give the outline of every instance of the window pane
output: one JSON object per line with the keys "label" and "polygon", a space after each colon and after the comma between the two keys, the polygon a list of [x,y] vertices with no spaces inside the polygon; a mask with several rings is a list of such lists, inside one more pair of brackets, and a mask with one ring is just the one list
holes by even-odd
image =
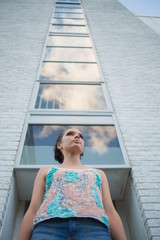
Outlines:
{"label": "window pane", "polygon": [[66,25],[64,24],[68,25],[85,25],[85,21],[80,19],[65,19],[57,18],[53,18],[51,22],[51,23],[56,24]]}
{"label": "window pane", "polygon": [[62,46],[79,47],[91,47],[92,45],[89,37],[81,37],[65,36],[49,36],[47,46],[59,46],[64,47]]}
{"label": "window pane", "polygon": [[83,14],[69,13],[54,13],[54,17],[57,18],[62,18],[73,19],[71,18],[80,19],[84,19],[84,15]]}
{"label": "window pane", "polygon": [[22,155],[20,164],[49,165],[53,165],[54,164],[58,165],[58,162],[54,160],[53,147],[58,136],[62,132],[67,128],[77,128],[81,131],[84,136],[85,145],[84,150],[84,155],[81,160],[83,164],[90,165],[106,165],[110,164],[113,165],[120,164],[124,164],[124,162],[120,147],[117,136],[114,126],[67,126],[45,125],[30,125],[28,128]]}
{"label": "window pane", "polygon": [[46,50],[44,59],[47,61],[62,61],[85,62],[96,62],[95,55],[94,57],[93,49],[81,48],[66,48],[60,47],[62,48],[55,47],[57,48],[51,47],[47,47]]}
{"label": "window pane", "polygon": [[55,10],[55,12],[63,12],[76,13],[82,13],[82,10],[80,9],[76,9],[72,8],[74,9],[70,8],[66,8],[68,7],[64,8],[56,7]]}
{"label": "window pane", "polygon": [[78,0],[57,0],[56,3],[58,2],[63,3],[63,2],[66,3],[80,3],[80,1]]}
{"label": "window pane", "polygon": [[80,3],[80,1],[78,0],[57,0],[56,3]]}
{"label": "window pane", "polygon": [[42,64],[42,66],[41,71],[39,79],[41,80],[58,81],[93,81],[91,82],[97,81],[95,82],[101,81],[99,70],[97,64],[93,64],[75,63],[58,63],[50,62],[46,62]]}
{"label": "window pane", "polygon": [[57,5],[56,3],[56,8],[72,8],[81,9],[81,8],[80,4],[68,4],[70,3],[64,4],[65,3],[61,4],[63,3],[58,3]]}
{"label": "window pane", "polygon": [[81,33],[86,34],[87,32],[87,30],[85,26],[74,26],[58,25],[51,25],[49,32],[50,30],[50,32],[63,33]]}
{"label": "window pane", "polygon": [[48,109],[57,109],[78,110],[95,110],[97,109],[102,110],[106,109],[105,99],[104,98],[101,86],[99,85],[82,85],[62,84],[41,84],[39,90],[38,94],[35,108]]}

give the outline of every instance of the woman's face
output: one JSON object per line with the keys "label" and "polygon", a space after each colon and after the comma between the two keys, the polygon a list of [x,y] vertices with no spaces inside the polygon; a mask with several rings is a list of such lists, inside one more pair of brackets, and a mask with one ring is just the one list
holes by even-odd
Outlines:
{"label": "woman's face", "polygon": [[84,143],[83,136],[81,132],[77,129],[68,129],[65,131],[60,144],[58,144],[58,148],[63,152],[64,155],[65,151],[69,151],[69,152],[82,154],[83,153]]}

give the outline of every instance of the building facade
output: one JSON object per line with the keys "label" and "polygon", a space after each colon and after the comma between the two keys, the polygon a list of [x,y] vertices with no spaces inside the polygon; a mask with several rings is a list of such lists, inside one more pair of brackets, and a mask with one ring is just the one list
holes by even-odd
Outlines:
{"label": "building facade", "polygon": [[0,143],[0,240],[17,239],[20,224],[29,202],[35,175],[40,166],[52,164],[51,144],[58,132],[69,126],[76,126],[86,133],[86,147],[83,161],[87,165],[103,169],[108,177],[114,204],[122,219],[128,239],[135,240],[158,240],[160,236],[160,142],[160,110],[159,106],[160,100],[160,36],[148,26],[129,11],[116,0],[103,0],[41,1],[8,0],[0,2],[1,29],[0,42],[1,54],[0,75],[1,79],[0,84]]}

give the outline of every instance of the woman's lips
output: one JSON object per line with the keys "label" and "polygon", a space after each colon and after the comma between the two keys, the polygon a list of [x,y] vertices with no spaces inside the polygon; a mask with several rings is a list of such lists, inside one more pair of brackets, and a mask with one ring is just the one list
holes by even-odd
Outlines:
{"label": "woman's lips", "polygon": [[78,140],[74,140],[72,141],[79,144],[82,143]]}

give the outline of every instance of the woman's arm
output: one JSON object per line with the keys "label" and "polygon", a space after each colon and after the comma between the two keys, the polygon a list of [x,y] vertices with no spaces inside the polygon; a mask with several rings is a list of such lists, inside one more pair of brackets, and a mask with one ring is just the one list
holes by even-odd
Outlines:
{"label": "woman's arm", "polygon": [[46,174],[49,168],[48,167],[44,167],[40,169],[36,177],[33,190],[31,202],[29,207],[23,219],[20,230],[18,240],[30,240],[32,233],[32,229],[33,221],[40,206],[43,200],[44,195],[45,191],[45,188]]}
{"label": "woman's arm", "polygon": [[121,220],[118,214],[115,209],[113,204],[112,201],[109,188],[108,181],[105,174],[102,170],[98,170],[97,168],[97,173],[98,171],[101,176],[102,180],[102,197],[104,208],[108,217],[110,225],[110,232],[112,239],[113,240],[127,240],[123,227]]}

